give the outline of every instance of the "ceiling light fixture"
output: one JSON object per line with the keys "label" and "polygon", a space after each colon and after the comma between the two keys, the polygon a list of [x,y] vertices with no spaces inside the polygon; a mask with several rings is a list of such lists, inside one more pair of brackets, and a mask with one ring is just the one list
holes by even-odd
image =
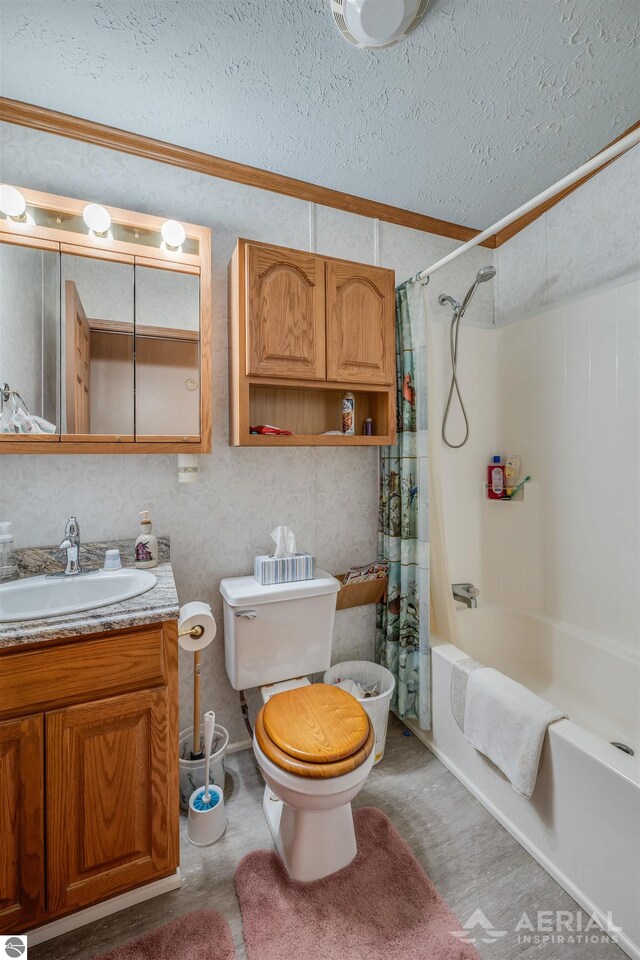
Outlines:
{"label": "ceiling light fixture", "polygon": [[331,0],[331,8],[334,20],[343,37],[354,46],[364,49],[378,49],[393,45],[403,38],[420,22],[429,4],[429,0]]}
{"label": "ceiling light fixture", "polygon": [[186,233],[182,224],[174,220],[167,220],[162,226],[161,231],[161,235],[167,249],[172,251],[176,251],[180,249],[186,238]]}
{"label": "ceiling light fixture", "polygon": [[102,205],[91,203],[84,208],[83,215],[83,220],[93,235],[97,237],[103,238],[108,236],[111,223],[111,217],[108,211]]}
{"label": "ceiling light fixture", "polygon": [[21,221],[25,219],[26,202],[24,197],[21,192],[14,187],[7,184],[0,184],[0,211],[10,219],[16,221]]}

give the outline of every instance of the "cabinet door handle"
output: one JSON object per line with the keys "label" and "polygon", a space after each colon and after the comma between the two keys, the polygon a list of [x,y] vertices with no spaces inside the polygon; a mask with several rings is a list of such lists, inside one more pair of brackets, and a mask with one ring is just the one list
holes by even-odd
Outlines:
{"label": "cabinet door handle", "polygon": [[234,613],[237,618],[246,618],[250,620],[254,620],[257,616],[257,611],[248,609],[246,610],[239,610]]}

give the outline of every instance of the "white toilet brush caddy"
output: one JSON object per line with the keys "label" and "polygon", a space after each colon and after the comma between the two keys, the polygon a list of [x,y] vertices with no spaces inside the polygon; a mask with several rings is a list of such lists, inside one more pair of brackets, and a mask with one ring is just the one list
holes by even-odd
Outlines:
{"label": "white toilet brush caddy", "polygon": [[208,711],[204,716],[205,766],[205,785],[195,790],[190,797],[189,802],[187,829],[187,838],[193,845],[203,847],[216,842],[222,835],[226,828],[226,817],[223,792],[219,787],[209,782],[210,755],[215,726],[215,715],[214,711]]}

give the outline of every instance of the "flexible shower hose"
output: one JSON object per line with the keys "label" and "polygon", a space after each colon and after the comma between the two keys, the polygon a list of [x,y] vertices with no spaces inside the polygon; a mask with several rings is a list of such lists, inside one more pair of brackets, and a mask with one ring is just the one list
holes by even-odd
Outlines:
{"label": "flexible shower hose", "polygon": [[[463,311],[459,309],[454,309],[450,330],[450,345],[452,372],[450,387],[442,424],[442,438],[445,444],[453,449],[459,449],[467,443],[470,433],[470,427],[466,409],[458,382],[457,377],[458,342],[460,323]],[[451,443],[447,437],[447,424],[450,413],[454,390],[456,392],[465,423],[465,435],[461,443]]]}

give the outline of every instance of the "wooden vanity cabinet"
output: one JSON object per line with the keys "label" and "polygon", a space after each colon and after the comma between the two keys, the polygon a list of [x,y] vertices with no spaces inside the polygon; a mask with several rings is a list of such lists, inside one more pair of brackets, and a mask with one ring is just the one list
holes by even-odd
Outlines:
{"label": "wooden vanity cabinet", "polygon": [[[179,862],[178,802],[177,629],[174,621],[30,648],[30,644],[0,652],[0,933],[27,930],[175,872]],[[1,719],[6,713],[28,711],[25,689],[40,713]]]}
{"label": "wooden vanity cabinet", "polygon": [[42,880],[44,861],[44,782],[43,714],[0,722],[0,932],[10,933],[24,928],[42,915],[44,907],[44,887]]}
{"label": "wooden vanity cabinet", "polygon": [[[240,239],[229,264],[230,438],[231,445],[384,445],[395,441],[395,278],[393,270]],[[341,434],[341,401],[347,391],[356,395],[355,435]],[[267,424],[289,431],[291,435],[263,435],[251,432],[251,427]],[[374,422],[373,435],[365,435],[363,424],[368,417]]]}

